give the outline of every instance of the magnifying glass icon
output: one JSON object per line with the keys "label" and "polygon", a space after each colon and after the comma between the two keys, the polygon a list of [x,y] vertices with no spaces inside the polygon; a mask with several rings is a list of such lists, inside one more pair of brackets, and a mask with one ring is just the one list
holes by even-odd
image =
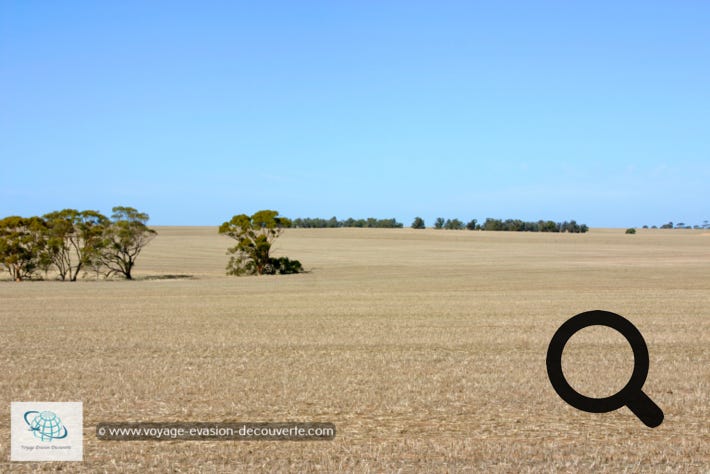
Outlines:
{"label": "magnifying glass icon", "polygon": [[[626,406],[648,427],[655,428],[663,422],[664,415],[661,409],[642,391],[649,369],[649,356],[647,346],[641,334],[633,324],[622,316],[608,311],[596,310],[578,314],[567,321],[556,331],[548,347],[546,363],[549,380],[560,397],[571,406],[583,411],[595,413],[603,413],[613,411]],[[606,326],[618,331],[628,340],[634,355],[634,367],[632,375],[625,387],[615,394],[604,398],[593,398],[582,395],[572,388],[565,378],[562,369],[562,352],[567,342],[578,330],[594,325]]]}

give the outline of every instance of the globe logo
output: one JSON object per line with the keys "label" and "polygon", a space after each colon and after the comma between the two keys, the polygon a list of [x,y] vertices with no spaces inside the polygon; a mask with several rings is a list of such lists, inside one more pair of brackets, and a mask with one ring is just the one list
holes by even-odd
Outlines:
{"label": "globe logo", "polygon": [[46,442],[49,442],[55,439],[62,439],[67,437],[68,433],[66,427],[62,424],[60,419],[54,412],[48,411],[27,411],[24,415],[24,419],[28,426],[29,430],[33,432],[34,437]]}

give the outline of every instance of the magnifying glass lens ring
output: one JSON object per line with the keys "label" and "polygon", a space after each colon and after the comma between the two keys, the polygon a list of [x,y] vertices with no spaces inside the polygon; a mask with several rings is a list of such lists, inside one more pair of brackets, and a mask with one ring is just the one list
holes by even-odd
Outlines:
{"label": "magnifying glass lens ring", "polygon": [[[649,358],[647,346],[642,336],[636,327],[629,321],[617,314],[600,310],[592,310],[575,316],[564,323],[554,335],[548,348],[547,361],[548,376],[555,390],[561,398],[574,407],[587,412],[602,413],[616,410],[627,404],[628,400],[635,398],[642,388],[647,376],[649,364]],[[618,392],[611,396],[603,398],[594,398],[585,396],[577,392],[567,381],[562,370],[562,353],[567,342],[576,332],[587,327],[596,325],[606,326],[616,330],[624,336],[631,346],[634,356],[634,367],[632,375],[627,384]]]}

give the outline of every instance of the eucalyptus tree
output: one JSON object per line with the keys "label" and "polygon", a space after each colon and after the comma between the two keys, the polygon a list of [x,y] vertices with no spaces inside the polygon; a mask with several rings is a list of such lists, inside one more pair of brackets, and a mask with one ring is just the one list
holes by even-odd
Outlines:
{"label": "eucalyptus tree", "polygon": [[298,273],[303,271],[301,264],[296,260],[290,260],[286,257],[272,258],[270,253],[273,242],[285,229],[291,226],[291,220],[278,215],[278,211],[270,210],[261,210],[250,216],[243,214],[233,216],[230,221],[224,222],[220,227],[218,232],[234,239],[237,243],[234,247],[230,247],[227,252],[231,256],[226,269],[228,275],[252,275]]}

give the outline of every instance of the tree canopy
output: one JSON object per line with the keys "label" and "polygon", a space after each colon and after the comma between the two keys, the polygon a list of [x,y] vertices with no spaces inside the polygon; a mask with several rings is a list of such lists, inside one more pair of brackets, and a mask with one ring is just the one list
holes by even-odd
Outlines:
{"label": "tree canopy", "polygon": [[108,219],[96,210],[78,211],[74,209],[63,209],[65,210],[51,212],[44,216],[47,226],[49,250],[49,257],[57,269],[60,277],[64,281],[67,277],[72,281],[76,281],[80,271],[100,258],[102,249],[104,245],[104,231],[108,223]]}
{"label": "tree canopy", "polygon": [[119,274],[130,280],[135,262],[142,249],[158,234],[155,230],[148,228],[146,224],[149,219],[148,214],[142,213],[131,207],[116,206],[112,210],[112,220],[106,227],[104,233],[104,250],[102,254],[102,263],[107,269],[107,275]]}
{"label": "tree canopy", "polygon": [[273,242],[282,232],[284,228],[290,227],[293,223],[288,219],[278,215],[278,211],[270,210],[261,210],[250,216],[243,214],[233,216],[230,221],[224,222],[217,231],[234,239],[237,243],[234,247],[230,247],[227,252],[231,256],[226,269],[228,275],[253,275],[298,273],[303,271],[301,264],[296,260],[290,260],[286,257],[272,258],[270,253]]}
{"label": "tree canopy", "polygon": [[38,270],[47,262],[46,248],[47,250],[46,225],[42,218],[36,217],[25,218],[17,216],[10,216],[0,220],[0,265],[7,270],[15,281],[20,281],[33,277]]}
{"label": "tree canopy", "polygon": [[103,272],[106,277],[117,273],[131,280],[135,260],[143,249],[157,233],[146,226],[148,215],[130,207],[113,207],[112,220],[97,211],[87,210],[65,209],[48,213],[41,217],[28,217],[11,216],[0,220],[0,268],[7,270],[16,281],[34,277],[42,270],[46,275],[55,268],[57,277],[62,280],[76,281],[82,271],[86,272],[90,269],[99,274]]}

